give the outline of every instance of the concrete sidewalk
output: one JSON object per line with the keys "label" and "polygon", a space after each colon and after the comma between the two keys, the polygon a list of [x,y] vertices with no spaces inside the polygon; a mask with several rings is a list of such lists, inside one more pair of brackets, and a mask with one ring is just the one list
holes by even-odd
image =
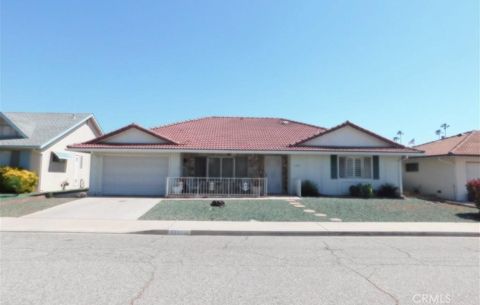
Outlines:
{"label": "concrete sidewalk", "polygon": [[330,222],[246,222],[224,221],[162,221],[128,220],[102,220],[68,219],[18,218],[5,217],[0,219],[0,231],[7,232],[66,232],[89,233],[124,233],[184,235],[281,235],[304,236],[341,235],[361,235],[370,236],[374,235],[411,236],[480,236],[480,223],[406,222],[344,222],[340,223]]}

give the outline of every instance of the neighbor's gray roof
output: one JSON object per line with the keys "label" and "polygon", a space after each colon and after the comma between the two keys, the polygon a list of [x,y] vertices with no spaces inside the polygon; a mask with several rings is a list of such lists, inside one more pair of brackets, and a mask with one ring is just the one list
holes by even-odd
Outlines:
{"label": "neighbor's gray roof", "polygon": [[72,128],[94,116],[90,113],[39,113],[17,112],[1,112],[10,122],[14,124],[13,128],[20,130],[27,137],[15,139],[0,139],[0,147],[22,147],[41,148],[48,144]]}

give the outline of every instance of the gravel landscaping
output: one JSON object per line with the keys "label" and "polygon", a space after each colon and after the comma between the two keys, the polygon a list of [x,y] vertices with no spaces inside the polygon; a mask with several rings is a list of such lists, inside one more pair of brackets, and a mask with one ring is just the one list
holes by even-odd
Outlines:
{"label": "gravel landscaping", "polygon": [[428,201],[414,198],[408,199],[365,199],[343,198],[302,198],[301,202],[309,209],[312,209],[318,212],[327,214],[329,218],[338,218],[345,222],[439,222],[471,222],[480,221],[480,216],[478,209],[469,207]]}
{"label": "gravel landscaping", "polygon": [[47,198],[44,196],[34,196],[32,197],[23,197],[12,199],[4,199],[0,201],[0,217],[18,217],[22,216],[43,210],[61,204],[74,200],[79,198]]}
{"label": "gravel landscaping", "polygon": [[225,200],[225,207],[210,207],[211,200],[164,200],[159,203],[139,219],[146,220],[189,220],[210,221],[210,220],[223,221],[319,221],[319,217],[303,212],[303,209],[290,206],[288,202],[284,200]]}

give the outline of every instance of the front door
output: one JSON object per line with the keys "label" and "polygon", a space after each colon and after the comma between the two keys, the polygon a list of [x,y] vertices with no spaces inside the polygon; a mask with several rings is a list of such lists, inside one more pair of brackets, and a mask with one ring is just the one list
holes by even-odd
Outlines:
{"label": "front door", "polygon": [[282,156],[265,156],[265,170],[266,176],[268,180],[268,194],[282,194]]}

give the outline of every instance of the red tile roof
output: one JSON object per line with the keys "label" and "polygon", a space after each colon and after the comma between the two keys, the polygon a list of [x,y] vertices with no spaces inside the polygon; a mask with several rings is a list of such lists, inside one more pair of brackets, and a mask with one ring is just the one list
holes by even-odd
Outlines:
{"label": "red tile roof", "polygon": [[[72,145],[71,148],[100,149],[118,148],[125,149],[161,149],[184,150],[225,150],[248,151],[343,151],[400,153],[405,152],[419,152],[414,149],[408,148],[385,139],[371,132],[359,127],[358,128],[391,144],[387,147],[325,147],[298,145],[294,144],[304,139],[308,139],[326,132],[325,128],[281,118],[222,117],[206,117],[162,126],[150,129],[152,132],[171,142],[170,144],[107,144],[98,139],[81,144]],[[349,122],[344,124],[354,125]]]}
{"label": "red tile roof", "polygon": [[416,146],[414,148],[425,151],[426,156],[454,155],[476,156],[480,156],[480,130],[475,130],[464,133],[427,143]]}

